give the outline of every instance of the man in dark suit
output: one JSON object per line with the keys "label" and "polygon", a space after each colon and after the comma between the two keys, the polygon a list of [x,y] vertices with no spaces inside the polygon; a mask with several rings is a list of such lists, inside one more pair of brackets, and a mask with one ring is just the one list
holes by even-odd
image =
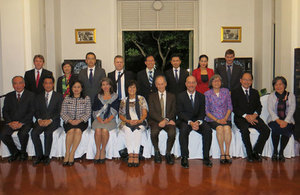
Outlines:
{"label": "man in dark suit", "polygon": [[154,83],[155,79],[158,75],[162,75],[162,72],[155,68],[154,69],[155,64],[155,60],[153,56],[151,55],[145,57],[145,59],[146,69],[139,72],[138,71],[137,78],[138,90],[138,94],[143,96],[147,100],[148,100],[149,94],[155,92],[157,92],[157,88],[156,88]]}
{"label": "man in dark suit", "polygon": [[[251,88],[253,77],[251,73],[244,72],[241,78],[240,82],[242,86],[232,91],[232,100],[234,116],[234,121],[236,125],[240,130],[244,144],[246,148],[247,154],[247,161],[252,162],[255,160],[262,161],[261,155],[264,147],[265,143],[269,137],[270,131],[268,127],[264,122],[259,116],[261,114],[262,106],[260,101],[260,97],[257,90]],[[260,134],[256,143],[253,150],[251,145],[249,133],[249,127],[255,128]]]}
{"label": "man in dark suit", "polygon": [[208,124],[204,121],[205,115],[205,96],[195,90],[197,84],[195,76],[188,76],[186,80],[186,84],[187,90],[179,94],[177,98],[177,114],[178,118],[177,123],[180,129],[179,139],[182,159],[181,160],[181,165],[185,168],[189,167],[188,159],[189,155],[188,145],[189,137],[190,132],[193,130],[202,135],[203,153],[203,164],[209,167],[212,167],[212,163],[209,158],[209,151],[211,146],[212,136],[212,131]]}
{"label": "man in dark suit", "polygon": [[81,70],[78,76],[78,79],[83,83],[84,87],[85,94],[89,96],[91,100],[92,104],[94,101],[94,97],[95,99],[96,94],[100,92],[100,80],[106,76],[105,70],[100,67],[96,66],[95,67],[96,61],[96,55],[92,52],[90,52],[86,54],[86,64],[89,66],[85,69]]}
{"label": "man in dark suit", "polygon": [[225,53],[225,55],[226,65],[219,65],[215,70],[215,74],[219,74],[222,78],[223,85],[222,86],[229,89],[231,91],[239,87],[240,87],[240,79],[243,72],[242,67],[233,63],[235,58],[235,55],[234,50],[230,49],[228,49]]}
{"label": "man in dark suit", "polygon": [[176,130],[175,124],[176,108],[176,100],[175,95],[165,91],[167,84],[165,77],[161,75],[156,77],[155,82],[156,87],[158,90],[158,92],[150,94],[148,103],[149,107],[149,124],[151,128],[151,139],[155,150],[155,154],[154,161],[157,163],[161,163],[162,159],[160,154],[158,144],[158,139],[159,133],[163,128],[167,132],[168,136],[167,142],[166,157],[166,162],[172,165],[174,164],[174,160],[171,154],[171,150],[173,146],[175,140]]}
{"label": "man in dark suit", "polygon": [[125,70],[124,67],[124,59],[122,56],[118,55],[114,57],[114,60],[115,70],[109,73],[108,74],[108,78],[112,79],[114,91],[117,92],[118,95],[120,100],[126,98],[124,97],[128,96],[127,86],[130,80],[135,80],[135,76],[133,72]]}
{"label": "man in dark suit", "polygon": [[[25,89],[25,82],[23,76],[15,76],[12,80],[13,87],[15,91],[8,93],[4,101],[3,112],[3,116],[5,121],[5,125],[1,133],[1,139],[8,148],[11,154],[7,162],[11,162],[15,160],[20,157],[20,160],[26,160],[28,156],[26,152],[27,145],[29,137],[29,132],[33,125],[32,121],[34,113],[34,99],[35,95],[31,92]],[[17,131],[21,146],[21,151],[18,150],[11,136],[15,132],[13,131]]]}
{"label": "man in dark suit", "polygon": [[[36,121],[34,125],[33,129],[31,133],[32,140],[34,145],[36,154],[36,158],[32,165],[36,165],[42,162],[47,165],[51,162],[49,157],[51,149],[52,143],[52,135],[55,130],[60,126],[60,116],[61,106],[63,99],[62,94],[53,91],[54,87],[54,79],[52,76],[44,77],[43,84],[45,91],[44,93],[38,95],[35,100],[35,115]],[[44,132],[44,151],[45,155],[43,155],[43,151],[42,144],[40,138],[40,134]]]}
{"label": "man in dark suit", "polygon": [[45,61],[43,56],[41,55],[35,55],[33,60],[35,68],[31,70],[25,72],[25,77],[24,75],[25,83],[25,89],[26,89],[36,94],[36,95],[44,92],[44,90],[42,82],[44,78],[48,76],[52,76],[52,72],[45,69],[43,67]]}
{"label": "man in dark suit", "polygon": [[186,79],[189,75],[188,71],[185,69],[180,67],[181,63],[181,59],[180,55],[176,54],[175,54],[171,56],[171,63],[173,67],[165,72],[165,76],[168,84],[167,87],[167,91],[172,93],[176,96],[180,93],[187,90],[186,89],[185,83]]}

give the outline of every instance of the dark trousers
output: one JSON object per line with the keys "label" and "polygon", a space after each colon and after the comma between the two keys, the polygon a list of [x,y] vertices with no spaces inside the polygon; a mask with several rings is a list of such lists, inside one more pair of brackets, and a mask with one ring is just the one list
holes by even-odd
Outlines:
{"label": "dark trousers", "polygon": [[[253,151],[258,153],[261,154],[262,154],[263,149],[266,142],[269,137],[270,133],[270,129],[268,127],[261,118],[257,117],[258,122],[256,125],[252,125],[245,119],[244,118],[240,119],[235,118],[235,123],[236,125],[240,130],[242,137],[243,142],[246,148],[247,155],[250,156],[252,155]],[[259,132],[259,136],[257,141],[252,151],[252,146],[250,140],[250,133],[249,128],[254,128]]]}
{"label": "dark trousers", "polygon": [[14,154],[18,152],[18,150],[13,140],[11,135],[16,131],[19,133],[17,133],[21,146],[21,153],[26,153],[27,144],[28,144],[29,135],[29,131],[30,131],[32,127],[32,123],[28,124],[24,124],[20,129],[14,130],[7,125],[5,125],[1,133],[1,138],[3,142],[8,148],[11,154]]}
{"label": "dark trousers", "polygon": [[45,156],[49,156],[51,151],[53,136],[53,132],[60,126],[57,124],[51,123],[50,125],[46,127],[42,127],[36,122],[31,133],[31,137],[33,142],[37,158],[38,157],[42,157],[43,155],[43,151],[42,144],[40,138],[40,134],[44,132],[44,148]]}
{"label": "dark trousers", "polygon": [[[212,138],[212,131],[208,124],[204,121],[203,122],[199,127],[199,130],[197,131],[196,132],[202,135],[203,153],[204,160],[209,158],[209,151],[211,146]],[[181,156],[184,157],[189,157],[188,143],[189,141],[189,135],[192,130],[192,127],[186,123],[185,122],[181,122],[179,125],[180,130],[179,139],[181,151]]]}
{"label": "dark trousers", "polygon": [[167,146],[166,153],[170,153],[174,143],[176,134],[176,129],[175,125],[167,125],[163,128],[159,127],[157,123],[155,124],[150,124],[151,132],[151,137],[152,143],[154,147],[155,151],[157,151],[159,150],[158,143],[159,139],[158,141],[159,132],[163,129],[167,132],[168,136],[167,142]]}

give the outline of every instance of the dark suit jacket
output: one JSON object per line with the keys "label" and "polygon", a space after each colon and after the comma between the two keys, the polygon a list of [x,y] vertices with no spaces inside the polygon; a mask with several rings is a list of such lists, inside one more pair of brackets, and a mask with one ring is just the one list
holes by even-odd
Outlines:
{"label": "dark suit jacket", "polygon": [[42,74],[40,75],[39,84],[38,82],[38,87],[36,87],[35,73],[35,69],[30,70],[25,72],[24,81],[25,79],[25,89],[26,89],[36,94],[39,94],[44,92],[43,81],[43,79],[47,76],[53,76],[52,72],[47,70],[43,68],[42,70]]}
{"label": "dark suit jacket", "polygon": [[192,122],[199,120],[204,120],[205,116],[205,96],[202,94],[196,91],[194,102],[194,109],[192,106],[192,102],[191,104],[190,98],[187,93],[187,91],[184,91],[179,94],[177,98],[177,110],[176,108],[178,119],[177,123],[182,123],[180,122],[188,123],[189,120],[194,121]]}
{"label": "dark suit jacket", "polygon": [[234,116],[234,120],[247,120],[242,117],[245,114],[252,114],[256,112],[259,116],[261,114],[262,106],[260,101],[260,97],[258,91],[254,89],[250,88],[249,104],[247,101],[247,99],[242,87],[240,87],[232,91],[231,95],[232,97],[232,101]]}
{"label": "dark suit jacket", "polygon": [[[158,92],[157,92],[149,95],[149,99],[148,103],[149,107],[149,124],[152,125],[152,124],[156,124],[162,121],[164,118],[161,117],[161,110],[159,96]],[[167,92],[166,95],[166,112],[165,114],[167,119],[172,120],[175,122],[176,110],[176,99],[174,94]]]}
{"label": "dark suit jacket", "polygon": [[147,69],[141,70],[143,71],[138,72],[137,77],[138,90],[138,94],[144,97],[148,101],[149,94],[155,92],[157,92],[157,89],[155,85],[155,78],[159,75],[163,75],[161,71],[156,69],[155,70],[154,72],[153,83],[151,87],[148,78],[148,76],[146,70]]}
{"label": "dark suit jacket", "polygon": [[35,104],[35,116],[36,120],[40,119],[44,120],[48,119],[52,119],[52,123],[56,126],[59,126],[60,124],[60,114],[63,98],[62,94],[61,94],[54,91],[53,92],[47,109],[45,98],[45,93],[40,94],[36,97]]}
{"label": "dark suit jacket", "polygon": [[93,80],[92,84],[90,84],[87,73],[88,68],[82,69],[79,74],[78,77],[78,79],[82,82],[84,86],[85,94],[89,96],[91,100],[92,104],[94,100],[94,98],[100,91],[100,80],[106,76],[105,70],[97,66],[95,68]]}
{"label": "dark suit jacket", "polygon": [[[56,89],[58,93],[62,94],[62,80],[64,76],[64,75],[60,77],[59,77],[57,81],[57,88]],[[70,84],[76,80],[77,78],[78,80],[78,75],[74,74],[73,75],[72,74],[69,82]]]}
{"label": "dark suit jacket", "polygon": [[[242,67],[238,65],[234,64],[233,64],[231,80],[231,91],[241,86],[240,83],[240,79],[243,72]],[[226,66],[222,65],[219,65],[215,70],[215,74],[219,74],[221,76],[222,80],[222,86],[226,88],[228,88],[228,82]]]}
{"label": "dark suit jacket", "polygon": [[[130,71],[124,70],[124,72],[123,76],[125,80],[124,87],[126,96],[128,96],[127,85],[128,87],[129,81],[134,80],[135,80],[135,75],[134,73]],[[113,85],[114,92],[118,93],[117,92],[117,85],[115,75],[116,70],[114,71],[113,71],[109,73],[108,74],[108,78],[112,79]]]}
{"label": "dark suit jacket", "polygon": [[182,68],[180,68],[179,79],[178,83],[176,83],[176,80],[174,76],[173,69],[174,68],[168,69],[170,70],[165,71],[165,75],[167,82],[167,91],[172,93],[176,95],[176,96],[180,93],[186,90],[186,86],[185,85],[186,79],[189,75],[188,71],[186,69]]}
{"label": "dark suit jacket", "polygon": [[4,101],[3,112],[3,116],[6,124],[11,122],[14,121],[18,121],[25,124],[29,124],[33,122],[32,121],[34,113],[34,102],[35,94],[25,89],[23,93],[19,102],[17,101],[16,92],[14,91],[7,94],[5,99]]}

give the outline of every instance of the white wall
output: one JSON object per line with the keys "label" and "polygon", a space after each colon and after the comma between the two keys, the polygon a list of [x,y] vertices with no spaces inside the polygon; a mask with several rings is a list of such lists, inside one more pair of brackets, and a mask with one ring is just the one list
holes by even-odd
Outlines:
{"label": "white wall", "polygon": [[[102,65],[106,72],[107,73],[114,69],[113,63],[113,59],[117,52],[117,14],[116,16],[117,7],[116,0],[84,0],[86,1],[78,0],[62,0],[61,3],[61,30],[62,52],[62,59],[84,59],[87,52],[91,51],[95,53],[98,59],[102,59]],[[75,29],[79,29],[82,28],[96,28],[96,44],[75,44]]]}
{"label": "white wall", "polygon": [[[236,51],[236,57],[252,57],[254,54],[254,0],[200,0],[199,7],[199,12],[200,22],[199,26],[200,30],[199,49],[199,55],[203,54],[203,53],[208,55],[210,59],[209,62],[209,66],[213,68],[213,59],[219,57],[224,57],[225,51],[230,48]],[[221,26],[242,26],[242,43],[221,43]]]}

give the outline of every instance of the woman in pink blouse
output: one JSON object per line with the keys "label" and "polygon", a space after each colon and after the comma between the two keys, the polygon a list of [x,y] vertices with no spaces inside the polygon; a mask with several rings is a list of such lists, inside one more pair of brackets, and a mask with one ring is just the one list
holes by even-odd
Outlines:
{"label": "woman in pink blouse", "polygon": [[[220,160],[221,164],[231,163],[232,161],[229,154],[229,149],[231,141],[231,117],[232,107],[231,98],[229,90],[225,88],[221,88],[222,82],[220,75],[217,74],[212,76],[209,82],[209,86],[211,89],[205,92],[206,108],[206,120],[211,127],[211,128],[216,130],[217,135],[217,139],[219,144],[221,155]],[[224,141],[225,143],[225,152],[224,149]]]}

